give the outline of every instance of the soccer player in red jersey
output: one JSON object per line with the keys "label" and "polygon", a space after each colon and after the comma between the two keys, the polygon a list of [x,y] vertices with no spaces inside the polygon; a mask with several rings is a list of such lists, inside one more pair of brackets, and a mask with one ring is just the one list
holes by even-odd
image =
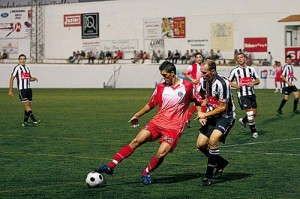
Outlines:
{"label": "soccer player in red jersey", "polygon": [[186,80],[180,79],[176,76],[176,69],[175,65],[168,61],[164,61],[159,67],[160,73],[164,79],[163,83],[158,84],[148,103],[136,113],[133,116],[129,121],[134,129],[139,126],[138,122],[139,118],[150,111],[155,107],[158,106],[158,112],[140,131],[130,143],[122,148],[113,156],[113,160],[107,164],[99,167],[96,171],[102,173],[104,172],[108,174],[112,175],[115,168],[120,162],[132,155],[137,148],[147,142],[152,142],[159,139],[160,145],[157,152],[151,159],[148,165],[142,172],[142,178],[143,184],[147,185],[151,184],[151,180],[150,173],[159,167],[168,153],[172,152],[175,148],[183,132],[185,126],[188,108],[191,101],[195,101],[197,103],[193,94],[193,84]]}
{"label": "soccer player in red jersey", "polygon": [[[281,77],[282,71],[283,69],[281,64],[280,61],[275,61],[275,63],[273,67],[275,71],[275,90],[274,92],[276,93],[280,92],[281,94],[282,90],[282,81]],[[278,85],[279,82],[279,87]]]}
{"label": "soccer player in red jersey", "polygon": [[[188,66],[188,67],[182,74],[192,82],[194,86],[194,95],[198,98],[200,97],[198,91],[198,90],[200,83],[200,79],[202,76],[201,70],[201,66],[203,59],[203,57],[201,53],[196,53],[195,56],[195,63],[192,64]],[[190,120],[192,116],[196,109],[196,107],[194,103],[192,106],[191,105],[188,112],[186,124],[189,129],[190,127]]]}

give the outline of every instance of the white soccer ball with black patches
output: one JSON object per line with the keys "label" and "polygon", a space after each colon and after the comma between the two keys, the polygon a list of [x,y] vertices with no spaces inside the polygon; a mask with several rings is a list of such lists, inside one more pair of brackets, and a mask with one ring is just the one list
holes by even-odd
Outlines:
{"label": "white soccer ball with black patches", "polygon": [[104,179],[102,175],[102,174],[95,172],[92,172],[88,173],[88,174],[86,178],[86,182],[87,186],[92,188],[97,187],[99,187],[102,183],[103,185]]}

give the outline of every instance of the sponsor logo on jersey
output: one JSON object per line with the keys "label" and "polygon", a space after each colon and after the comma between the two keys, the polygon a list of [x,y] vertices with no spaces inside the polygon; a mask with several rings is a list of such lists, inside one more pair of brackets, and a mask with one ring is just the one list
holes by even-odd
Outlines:
{"label": "sponsor logo on jersey", "polygon": [[30,73],[21,73],[21,77],[22,81],[24,79],[30,79]]}
{"label": "sponsor logo on jersey", "polygon": [[162,139],[165,141],[169,143],[173,143],[173,138],[171,138],[167,136],[166,136]]}

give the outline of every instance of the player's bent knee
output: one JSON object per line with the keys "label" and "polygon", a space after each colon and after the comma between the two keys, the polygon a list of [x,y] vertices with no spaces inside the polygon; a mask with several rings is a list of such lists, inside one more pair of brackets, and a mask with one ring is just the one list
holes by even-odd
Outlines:
{"label": "player's bent knee", "polygon": [[254,120],[254,118],[255,116],[253,111],[248,111],[247,113],[246,111],[247,117],[247,119],[250,121]]}

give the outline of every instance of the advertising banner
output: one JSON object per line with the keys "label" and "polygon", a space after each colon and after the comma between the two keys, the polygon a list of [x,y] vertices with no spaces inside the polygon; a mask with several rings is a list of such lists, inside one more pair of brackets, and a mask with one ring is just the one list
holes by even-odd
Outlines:
{"label": "advertising banner", "polygon": [[81,14],[68,14],[64,15],[64,27],[72,27],[81,26]]}
{"label": "advertising banner", "polygon": [[83,13],[85,14],[81,14],[82,33],[82,39],[86,39],[99,38],[99,13]]}
{"label": "advertising banner", "polygon": [[29,38],[30,34],[31,26],[31,12],[30,8],[14,8],[10,9],[1,9],[0,12],[0,39],[16,39]]}
{"label": "advertising banner", "polygon": [[268,42],[267,43],[267,38],[265,37],[261,37],[259,38],[244,38],[244,50],[248,52],[267,52]]}
{"label": "advertising banner", "polygon": [[233,49],[234,44],[233,25],[231,22],[226,22],[228,23],[212,23],[211,26],[211,48],[216,50],[227,51],[232,51]]}
{"label": "advertising banner", "polygon": [[156,18],[144,19],[144,39],[153,39],[172,38],[185,38],[186,36],[186,18],[184,17],[166,17],[162,18]]}
{"label": "advertising banner", "polygon": [[105,41],[101,41],[100,46],[102,50],[106,51],[108,50],[114,52],[120,50],[122,51],[125,59],[129,59],[133,57],[133,51],[135,50],[139,50],[139,41],[137,40],[103,40]]}
{"label": "advertising banner", "polygon": [[163,18],[162,19],[162,25],[161,23],[162,31],[162,36],[165,38],[185,38],[186,36],[186,18],[184,17],[165,17]]}
{"label": "advertising banner", "polygon": [[300,47],[286,47],[285,50],[285,55],[291,55],[292,57],[292,61],[294,62],[298,62],[299,64],[300,60]]}

